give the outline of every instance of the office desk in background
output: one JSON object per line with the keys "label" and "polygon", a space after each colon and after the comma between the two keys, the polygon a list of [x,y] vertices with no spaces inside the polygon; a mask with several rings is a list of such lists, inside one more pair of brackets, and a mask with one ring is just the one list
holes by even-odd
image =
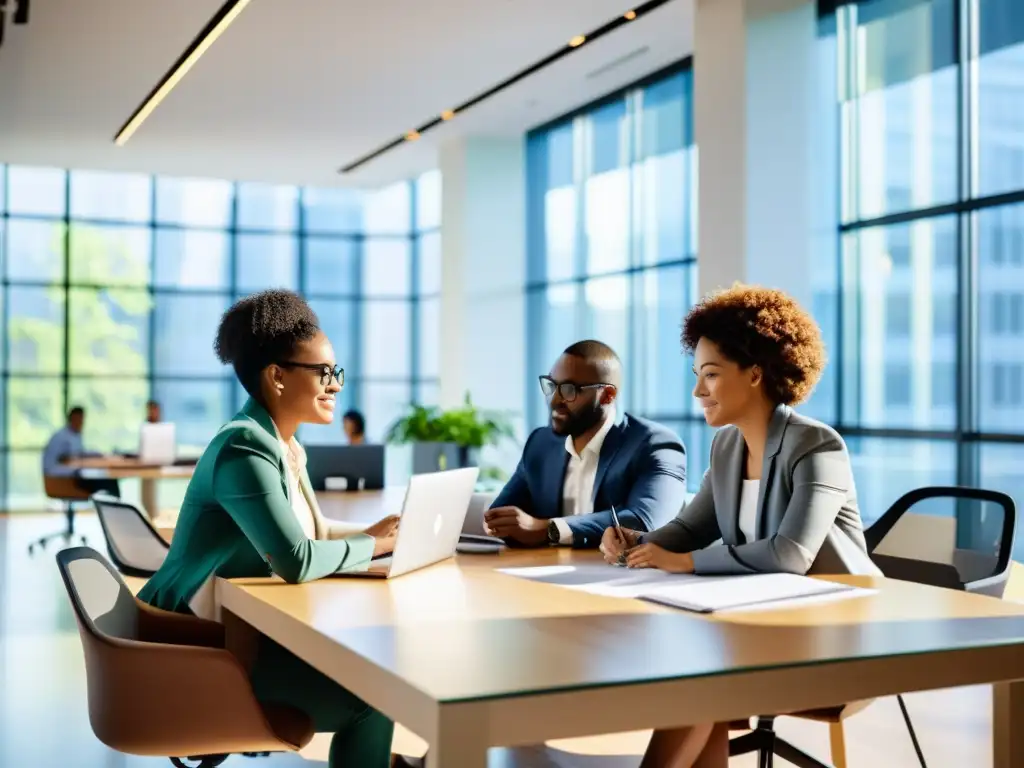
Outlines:
{"label": "office desk in background", "polygon": [[156,519],[160,513],[157,495],[157,482],[161,480],[174,479],[189,479],[194,471],[194,465],[177,465],[159,466],[143,463],[135,459],[113,456],[80,459],[70,462],[69,465],[78,468],[82,477],[96,479],[139,479],[141,483],[141,499],[143,507],[151,519]]}

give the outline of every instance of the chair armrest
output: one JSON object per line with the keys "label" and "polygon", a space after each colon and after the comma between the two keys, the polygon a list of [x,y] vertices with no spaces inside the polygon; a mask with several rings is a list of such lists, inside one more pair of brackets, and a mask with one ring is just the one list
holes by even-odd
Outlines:
{"label": "chair armrest", "polygon": [[169,756],[291,750],[304,745],[287,743],[274,732],[255,696],[243,668],[230,652],[216,648],[150,643],[98,637],[82,630],[88,680],[90,719],[95,734],[104,744],[116,750],[135,755]]}
{"label": "chair armrest", "polygon": [[222,624],[192,616],[161,610],[135,598],[138,609],[138,639],[143,642],[190,646],[198,646],[223,649],[225,645],[225,630]]}

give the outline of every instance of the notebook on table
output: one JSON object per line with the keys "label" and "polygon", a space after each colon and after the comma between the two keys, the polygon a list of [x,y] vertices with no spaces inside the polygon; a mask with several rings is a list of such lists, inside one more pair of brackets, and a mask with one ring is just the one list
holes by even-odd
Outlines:
{"label": "notebook on table", "polygon": [[681,582],[656,586],[643,591],[638,597],[651,602],[695,612],[706,613],[728,610],[761,607],[782,607],[781,603],[790,601],[834,596],[851,597],[870,593],[870,590],[835,582],[792,574],[761,574],[719,577],[699,577]]}

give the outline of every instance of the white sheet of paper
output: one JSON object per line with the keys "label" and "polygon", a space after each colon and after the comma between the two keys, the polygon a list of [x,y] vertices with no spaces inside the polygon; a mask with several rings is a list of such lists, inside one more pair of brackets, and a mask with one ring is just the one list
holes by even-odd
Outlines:
{"label": "white sheet of paper", "polygon": [[704,578],[688,574],[672,574],[653,569],[630,569],[602,563],[589,563],[577,565],[543,566],[497,569],[502,573],[528,580],[551,584],[594,594],[627,598],[635,598],[657,586],[664,586],[687,583]]}
{"label": "white sheet of paper", "polygon": [[686,604],[693,607],[708,606],[717,611],[778,609],[865,595],[875,591],[861,588],[845,588],[841,591],[833,591],[835,583],[788,574],[762,574],[731,576],[700,576],[692,574],[672,574],[652,569],[633,570],[601,563],[588,563],[577,565],[541,566],[497,569],[502,573],[519,578],[610,597],[635,598],[663,596],[679,598],[679,608]]}

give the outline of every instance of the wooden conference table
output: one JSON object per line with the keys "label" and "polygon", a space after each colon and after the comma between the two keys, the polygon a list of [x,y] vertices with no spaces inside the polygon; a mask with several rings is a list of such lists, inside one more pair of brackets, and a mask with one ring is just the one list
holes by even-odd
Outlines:
{"label": "wooden conference table", "polygon": [[[538,744],[552,739],[717,721],[822,707],[902,692],[994,683],[994,751],[996,768],[1024,765],[1024,685],[1024,634],[1024,606],[987,597],[885,579],[831,577],[879,590],[873,594],[811,605],[704,617],[635,600],[599,596],[495,572],[500,567],[594,562],[597,553],[548,549],[462,557],[393,580],[331,579],[291,586],[275,579],[219,580],[216,591],[232,648],[245,657],[257,633],[268,636],[429,742],[428,765],[456,768],[485,767],[487,747]],[[385,492],[374,503],[362,494],[330,499],[342,508],[352,503],[353,517],[369,521],[392,511]]]}

